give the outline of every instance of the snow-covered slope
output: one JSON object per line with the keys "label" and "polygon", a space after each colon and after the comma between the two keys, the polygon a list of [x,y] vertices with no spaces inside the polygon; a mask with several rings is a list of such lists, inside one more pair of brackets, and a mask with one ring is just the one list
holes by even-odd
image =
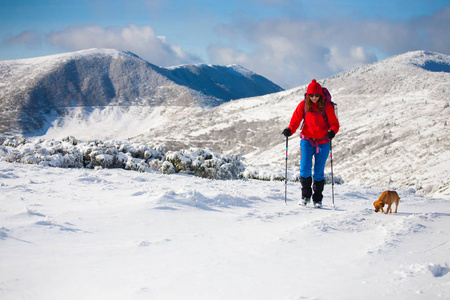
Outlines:
{"label": "snow-covered slope", "polygon": [[394,57],[379,63],[359,68],[347,73],[339,75],[324,81],[324,84],[330,87],[339,104],[340,120],[342,124],[342,133],[336,141],[336,160],[339,165],[340,174],[354,184],[364,184],[386,186],[410,186],[425,194],[444,194],[450,197],[450,112],[450,56],[436,53],[417,51]]}
{"label": "snow-covered slope", "polygon": [[450,221],[448,200],[427,198],[405,190],[398,191],[401,198],[397,214],[387,215],[374,213],[372,204],[383,189],[374,187],[337,186],[336,191],[336,210],[330,210],[330,187],[325,189],[324,210],[296,206],[300,184],[288,184],[288,205],[284,205],[284,183],[247,180],[218,181],[183,175],[166,175],[111,169],[64,169],[0,162],[0,266],[0,296],[2,300],[25,299],[200,299],[242,299],[249,300],[290,299],[376,300],[381,299],[397,300],[450,299],[449,281]]}
{"label": "snow-covered slope", "polygon": [[47,130],[49,123],[62,115],[74,114],[74,107],[83,107],[82,115],[89,115],[90,110],[96,107],[125,107],[122,111],[126,111],[131,107],[179,106],[183,107],[200,106],[216,106],[229,100],[278,92],[283,89],[268,80],[241,67],[208,66],[204,65],[173,68],[160,68],[141,59],[132,53],[109,49],[91,49],[75,52],[38,58],[0,62],[0,108],[2,108],[0,133],[10,133],[14,130],[28,134],[35,134],[37,130]]}
{"label": "snow-covered slope", "polygon": [[[381,62],[354,69],[320,81],[325,86],[329,88],[338,107],[341,130],[334,141],[335,173],[347,183],[358,185],[369,185],[414,188],[421,194],[450,197],[450,132],[448,128],[450,112],[450,59],[448,55],[430,52],[416,51],[393,57]],[[283,166],[285,157],[285,139],[280,133],[288,124],[295,107],[303,98],[307,84],[297,88],[268,95],[231,101],[213,108],[172,106],[117,108],[119,107],[91,108],[87,114],[85,108],[73,108],[65,118],[57,119],[43,137],[50,138],[63,138],[71,134],[79,139],[102,138],[126,139],[131,138],[154,145],[162,145],[168,150],[178,150],[192,147],[209,148],[218,153],[235,154],[241,152],[249,165],[264,165]],[[299,138],[297,134],[289,141],[289,165],[296,166],[299,162]],[[201,65],[190,68],[195,72],[208,66]]]}
{"label": "snow-covered slope", "polygon": [[178,83],[189,87],[209,96],[225,100],[230,100],[251,97],[258,95],[263,95],[281,91],[282,90],[279,86],[259,75],[238,65],[231,65],[227,66],[213,65],[198,64],[194,65],[186,65],[169,68],[172,78]]}
{"label": "snow-covered slope", "polygon": [[[338,107],[338,114],[341,124],[341,130],[334,141],[335,170],[346,182],[358,185],[399,186],[411,187],[425,194],[450,196],[450,131],[448,126],[450,113],[450,56],[442,54],[419,51],[393,57],[381,62],[351,70],[320,82],[330,90]],[[307,85],[267,96],[232,101],[210,110],[195,115],[187,121],[182,119],[175,120],[163,127],[153,129],[140,139],[149,141],[157,140],[169,147],[182,148],[190,145],[209,147],[218,152],[242,152],[247,159],[247,163],[257,165],[284,165],[285,140],[280,133],[289,123],[293,111],[305,93]],[[289,142],[290,165],[299,165],[299,138],[297,134]]]}

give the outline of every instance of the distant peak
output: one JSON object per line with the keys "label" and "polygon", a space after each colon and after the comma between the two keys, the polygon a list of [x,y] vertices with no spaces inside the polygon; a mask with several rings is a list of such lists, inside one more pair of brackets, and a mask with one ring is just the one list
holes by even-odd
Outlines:
{"label": "distant peak", "polygon": [[250,76],[255,75],[255,73],[237,64],[226,65],[226,66],[222,65],[206,64],[202,63],[198,63],[196,64],[186,64],[169,67],[165,68],[170,70],[185,69],[216,69],[225,68],[230,69],[245,76]]}
{"label": "distant peak", "polygon": [[124,51],[116,49],[108,48],[90,48],[92,49],[87,49],[69,53],[67,53],[68,55],[79,56],[93,56],[100,55],[116,57],[121,56],[130,56],[135,58],[139,58],[139,56],[133,53],[128,51]]}
{"label": "distant peak", "polygon": [[256,74],[254,72],[249,70],[242,66],[237,64],[231,64],[233,65],[228,65],[227,67],[232,69],[237,72],[245,76],[252,76]]}
{"label": "distant peak", "polygon": [[430,51],[420,50],[418,51],[413,51],[392,57],[390,61],[402,64],[407,64],[422,68],[422,69],[433,72],[443,72],[450,73],[450,56],[448,55]]}

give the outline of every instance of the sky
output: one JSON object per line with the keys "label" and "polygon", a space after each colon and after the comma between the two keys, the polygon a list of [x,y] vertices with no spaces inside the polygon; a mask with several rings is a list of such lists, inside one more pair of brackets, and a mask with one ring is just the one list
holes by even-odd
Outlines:
{"label": "sky", "polygon": [[284,88],[291,88],[309,83],[313,79],[323,79],[359,66],[379,61],[391,56],[417,50],[424,50],[450,54],[450,0],[338,0],[155,0],[0,0],[0,60],[9,60],[36,57],[93,48],[111,48],[132,52],[151,63],[163,67],[185,64],[200,63],[224,65],[237,64],[266,77]]}

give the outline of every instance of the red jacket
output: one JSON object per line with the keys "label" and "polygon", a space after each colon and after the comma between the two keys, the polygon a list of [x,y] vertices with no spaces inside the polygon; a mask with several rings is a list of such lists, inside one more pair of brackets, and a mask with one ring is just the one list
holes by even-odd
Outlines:
{"label": "red jacket", "polygon": [[[312,112],[306,112],[306,115],[304,116],[305,107],[305,100],[302,100],[294,112],[290,122],[289,128],[291,129],[292,134],[294,134],[300,125],[304,117],[305,122],[304,123],[301,133],[304,136],[308,138],[313,138],[319,140],[325,137],[328,130],[333,130],[337,134],[340,126],[331,103],[326,102],[325,108],[325,112],[328,119],[328,124],[326,121],[321,112],[317,112],[317,104],[312,103]],[[323,140],[318,142],[321,144],[326,143],[329,140]]]}

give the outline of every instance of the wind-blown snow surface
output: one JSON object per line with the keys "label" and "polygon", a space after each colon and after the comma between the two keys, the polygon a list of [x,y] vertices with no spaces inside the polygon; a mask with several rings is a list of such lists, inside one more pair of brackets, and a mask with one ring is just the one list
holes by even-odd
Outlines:
{"label": "wind-blown snow surface", "polygon": [[448,200],[428,198],[416,195],[411,188],[398,190],[401,199],[397,214],[374,214],[372,203],[384,189],[375,187],[335,186],[336,209],[332,211],[330,189],[326,186],[323,210],[297,206],[300,186],[291,182],[288,187],[288,204],[284,206],[284,183],[247,180],[215,181],[180,174],[168,175],[111,169],[65,169],[0,162],[0,299],[302,299],[450,299],[449,267],[450,213]]}

